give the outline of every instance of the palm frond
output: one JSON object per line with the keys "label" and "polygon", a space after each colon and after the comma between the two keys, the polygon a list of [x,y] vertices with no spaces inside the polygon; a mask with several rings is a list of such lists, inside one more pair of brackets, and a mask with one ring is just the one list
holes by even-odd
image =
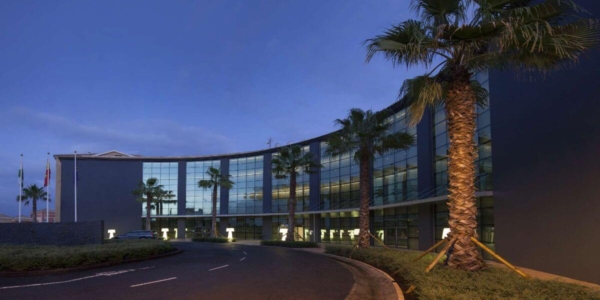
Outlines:
{"label": "palm frond", "polygon": [[409,67],[414,65],[423,64],[427,66],[431,63],[433,56],[431,49],[437,47],[435,42],[429,33],[424,23],[412,20],[408,20],[397,25],[393,26],[382,35],[377,36],[364,42],[367,46],[367,52],[366,61],[369,62],[375,54],[382,52],[386,59],[390,60],[394,65],[405,65]]}
{"label": "palm frond", "polygon": [[382,155],[391,150],[398,150],[402,149],[405,150],[412,146],[415,141],[414,136],[404,132],[397,132],[392,134],[385,136],[376,143],[373,147],[374,150],[377,154]]}
{"label": "palm frond", "polygon": [[420,14],[421,19],[435,26],[446,23],[452,23],[456,24],[466,18],[466,7],[463,0],[413,0],[411,4],[412,9]]}
{"label": "palm frond", "polygon": [[407,112],[409,125],[414,126],[420,121],[427,107],[432,107],[438,105],[443,102],[447,93],[445,85],[439,78],[438,78],[425,75],[405,80],[400,90],[400,98],[406,101],[408,107]]}
{"label": "palm frond", "polygon": [[489,91],[482,86],[480,82],[476,80],[472,80],[471,83],[471,89],[476,98],[476,102],[480,107],[484,107],[488,105],[489,97]]}

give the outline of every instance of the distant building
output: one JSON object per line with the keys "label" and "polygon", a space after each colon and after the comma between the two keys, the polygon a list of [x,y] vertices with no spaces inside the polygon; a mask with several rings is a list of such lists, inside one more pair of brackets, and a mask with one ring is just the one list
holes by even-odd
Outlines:
{"label": "distant building", "polygon": [[11,223],[14,217],[9,216],[2,214],[0,214],[0,223]]}
{"label": "distant building", "polygon": [[[14,216],[9,216],[2,214],[0,214],[0,223],[18,223],[19,221],[19,220],[18,216],[12,217]],[[33,221],[32,217],[23,216],[22,214],[21,218],[21,222],[31,222]],[[50,213],[53,214],[53,212]],[[50,218],[53,219],[53,218],[54,217]]]}
{"label": "distant building", "polygon": [[[36,212],[36,216],[37,222],[42,223],[42,222],[45,223],[46,221],[46,209],[42,209],[44,210],[39,210]],[[49,224],[55,222],[55,211],[50,210],[48,213]],[[32,212],[30,219],[28,217],[29,221],[32,221],[33,217],[34,217]],[[22,217],[22,221],[23,223],[23,219]]]}

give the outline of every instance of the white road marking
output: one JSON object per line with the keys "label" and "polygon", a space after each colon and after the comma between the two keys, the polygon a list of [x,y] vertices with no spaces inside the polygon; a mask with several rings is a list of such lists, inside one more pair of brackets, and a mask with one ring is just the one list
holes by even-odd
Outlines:
{"label": "white road marking", "polygon": [[245,260],[245,257],[244,257],[239,260],[241,261]]}
{"label": "white road marking", "polygon": [[155,268],[155,266],[149,266],[151,267],[138,268],[138,270],[144,270],[148,269]]}
{"label": "white road marking", "polygon": [[134,269],[130,269],[128,270],[110,271],[106,272],[98,273],[95,275],[104,276],[110,276],[117,275],[129,272],[135,271]]}
{"label": "white road marking", "polygon": [[141,286],[157,283],[162,282],[173,280],[177,279],[177,277],[171,277],[173,278],[169,278],[155,281],[144,283],[133,285],[131,285],[131,288]]}
{"label": "white road marking", "polygon": [[5,289],[21,288],[30,287],[61,284],[79,281],[98,277],[103,276],[110,276],[122,274],[135,271],[134,269],[128,269],[126,270],[112,271],[97,273],[94,275],[63,281],[52,282],[33,284],[14,286],[10,286],[0,287],[0,290]]}
{"label": "white road marking", "polygon": [[56,282],[52,282],[35,284],[24,285],[16,286],[12,286],[0,287],[0,289],[7,289],[18,288],[31,287],[49,285],[59,284],[73,282],[91,278],[102,276],[103,275],[95,274],[97,275],[88,276],[74,279],[65,281]]}
{"label": "white road marking", "polygon": [[243,254],[244,252],[244,255],[248,255],[247,254],[244,250]]}
{"label": "white road marking", "polygon": [[223,266],[218,267],[211,269],[208,270],[211,271],[227,267],[230,265],[225,265]]}

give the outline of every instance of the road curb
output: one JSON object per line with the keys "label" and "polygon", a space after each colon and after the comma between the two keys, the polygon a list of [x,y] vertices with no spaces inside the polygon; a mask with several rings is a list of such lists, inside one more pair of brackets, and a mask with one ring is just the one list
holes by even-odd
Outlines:
{"label": "road curb", "polygon": [[[358,269],[358,271],[368,276],[371,285],[377,285],[376,291],[380,293],[376,299],[389,300],[405,300],[402,291],[399,286],[391,276],[385,272],[381,270],[363,262],[339,256],[311,251],[307,251],[302,249],[296,249],[298,250],[321,255]],[[356,299],[364,299],[364,297],[361,293],[360,288],[355,283],[350,293],[346,298],[347,300]],[[356,279],[358,279],[355,273],[351,270]]]}
{"label": "road curb", "polygon": [[83,271],[111,266],[144,261],[157,259],[171,256],[179,254],[183,252],[183,250],[175,248],[175,250],[170,252],[154,256],[136,259],[112,262],[109,262],[98,264],[82,266],[70,268],[65,268],[52,270],[30,271],[6,271],[0,272],[0,277],[14,277],[37,276],[56,275],[61,274]]}

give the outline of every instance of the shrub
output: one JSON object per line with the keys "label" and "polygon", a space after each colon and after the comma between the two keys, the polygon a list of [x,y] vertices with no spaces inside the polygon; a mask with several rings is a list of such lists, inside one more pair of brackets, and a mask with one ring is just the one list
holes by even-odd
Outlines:
{"label": "shrub", "polygon": [[[435,255],[428,255],[416,262],[411,261],[420,254],[419,252],[397,251],[375,248],[369,249],[357,249],[352,254],[352,258],[372,265],[386,272],[396,279],[405,291],[411,284],[417,286],[414,292],[419,299],[600,299],[600,292],[581,286],[562,282],[536,279],[524,279],[512,271],[502,268],[492,267],[480,272],[471,272],[446,268],[438,265],[429,273],[425,273],[425,268],[433,259]],[[351,251],[351,247],[327,246],[324,252],[340,256],[349,257]]]}
{"label": "shrub", "polygon": [[217,243],[221,243],[236,242],[236,239],[234,238],[231,240],[227,239],[229,238],[221,237],[204,237],[200,238],[193,238],[192,241],[195,242],[200,242]]}
{"label": "shrub", "polygon": [[67,268],[111,262],[117,262],[134,259],[140,259],[170,252],[176,250],[167,242],[150,240],[138,241],[129,240],[125,241],[113,242],[100,245],[68,246],[45,246],[23,245],[0,245],[0,271],[31,271]]}
{"label": "shrub", "polygon": [[261,245],[266,246],[275,246],[293,248],[319,248],[319,246],[316,242],[302,241],[288,241],[268,240],[263,240],[262,242],[261,240]]}

